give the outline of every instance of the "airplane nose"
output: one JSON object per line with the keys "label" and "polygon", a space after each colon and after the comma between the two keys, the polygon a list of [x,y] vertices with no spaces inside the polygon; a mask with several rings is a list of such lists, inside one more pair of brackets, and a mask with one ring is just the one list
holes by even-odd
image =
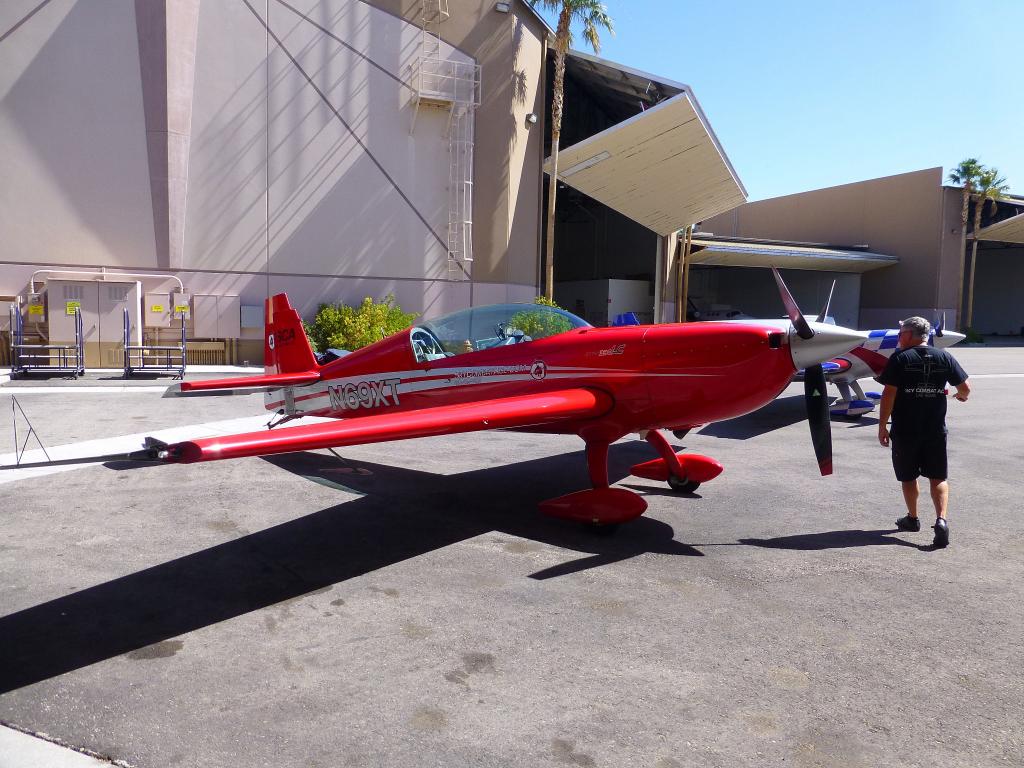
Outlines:
{"label": "airplane nose", "polygon": [[843,353],[848,352],[868,338],[868,333],[826,323],[808,322],[815,335],[808,339],[800,338],[794,329],[790,333],[790,350],[794,365],[797,370],[821,363]]}
{"label": "airplane nose", "polygon": [[966,335],[955,331],[944,330],[941,337],[935,336],[935,346],[942,348],[953,346],[966,338]]}

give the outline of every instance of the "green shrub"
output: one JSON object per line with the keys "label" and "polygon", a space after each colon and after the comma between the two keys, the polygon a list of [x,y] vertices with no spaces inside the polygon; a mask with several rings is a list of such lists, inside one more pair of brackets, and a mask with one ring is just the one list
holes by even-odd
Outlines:
{"label": "green shrub", "polygon": [[[528,309],[515,313],[509,320],[509,325],[513,328],[521,330],[532,339],[539,339],[565,332],[572,329],[572,325],[568,318],[556,313],[543,311],[532,311]],[[554,301],[542,296],[534,299],[534,304],[561,309]]]}
{"label": "green shrub", "polygon": [[969,327],[964,329],[966,343],[984,343],[984,339],[983,336],[972,328]]}
{"label": "green shrub", "polygon": [[313,321],[303,324],[311,343],[316,351],[323,352],[330,348],[343,349],[352,351],[363,347],[410,326],[418,314],[404,312],[394,302],[394,296],[389,294],[383,301],[375,302],[367,296],[358,307],[342,304],[321,304]]}

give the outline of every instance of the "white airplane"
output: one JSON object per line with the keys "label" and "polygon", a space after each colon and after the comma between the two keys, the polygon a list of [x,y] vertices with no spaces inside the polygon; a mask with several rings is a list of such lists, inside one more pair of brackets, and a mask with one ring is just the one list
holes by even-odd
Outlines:
{"label": "white airplane", "polygon": [[[875,378],[881,374],[891,356],[898,348],[899,328],[870,330],[865,340],[849,351],[822,364],[826,382],[834,384],[838,390],[841,397],[829,406],[830,416],[856,419],[873,411],[881,397],[879,392],[864,392],[858,380]],[[945,318],[943,314],[934,325],[928,341],[929,345],[941,348],[951,347],[966,338],[962,333],[944,330]],[[836,324],[828,314],[835,285],[834,281],[828,300],[815,322]],[[759,323],[777,324],[781,330],[787,327],[788,320],[760,319]],[[801,369],[793,379],[801,382],[804,373]],[[740,322],[731,319],[723,322]]]}
{"label": "white airplane", "polygon": [[[850,351],[822,364],[827,381],[835,385],[839,391],[840,398],[830,406],[830,415],[839,417],[856,418],[873,411],[882,394],[875,392],[865,393],[860,384],[859,379],[875,378],[881,374],[891,356],[898,348],[899,329],[871,330],[867,339]],[[943,330],[944,316],[934,325],[927,344],[940,348],[950,347],[965,339],[965,334]]]}

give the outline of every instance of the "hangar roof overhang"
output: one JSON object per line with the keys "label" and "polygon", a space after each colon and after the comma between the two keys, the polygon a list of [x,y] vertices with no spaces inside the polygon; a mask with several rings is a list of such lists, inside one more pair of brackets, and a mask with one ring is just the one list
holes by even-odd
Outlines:
{"label": "hangar roof overhang", "polygon": [[699,237],[699,233],[692,240],[693,251],[688,260],[691,265],[717,266],[772,267],[791,269],[862,273],[899,263],[898,257],[880,254],[864,250],[851,250],[832,247],[774,243],[729,242]]}
{"label": "hangar roof overhang", "polygon": [[[731,209],[745,202],[747,193],[708,122],[690,87],[575,51],[568,53],[576,77],[581,77],[616,101],[635,106],[655,98],[661,100],[651,107],[559,152],[558,179],[661,235],[667,235],[689,225]],[[547,158],[544,171],[551,173],[552,160]]]}
{"label": "hangar roof overhang", "polygon": [[979,230],[977,236],[978,240],[997,241],[1024,244],[1024,212],[990,225]]}

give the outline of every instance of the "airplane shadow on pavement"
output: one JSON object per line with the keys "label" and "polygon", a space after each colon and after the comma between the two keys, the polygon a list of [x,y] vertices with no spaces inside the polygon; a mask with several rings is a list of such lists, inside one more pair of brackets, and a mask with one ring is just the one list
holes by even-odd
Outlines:
{"label": "airplane shadow on pavement", "polygon": [[807,416],[805,401],[803,395],[792,395],[778,398],[758,410],[743,416],[709,424],[699,430],[699,435],[736,440],[746,440],[806,420]]}
{"label": "airplane shadow on pavement", "polygon": [[[616,536],[600,536],[578,524],[544,517],[536,509],[538,501],[588,487],[583,452],[579,452],[450,475],[443,475],[343,459],[323,453],[299,453],[268,457],[264,460],[293,474],[366,494],[319,511],[0,618],[0,694],[320,589],[482,534],[497,531],[584,553],[583,557],[531,575],[539,579],[561,576],[649,553],[700,557],[699,550],[675,541],[672,526],[645,516],[621,527]],[[651,458],[649,447],[639,442],[612,445],[609,473],[614,480],[627,476],[630,465]],[[139,464],[108,467],[146,471]]]}

